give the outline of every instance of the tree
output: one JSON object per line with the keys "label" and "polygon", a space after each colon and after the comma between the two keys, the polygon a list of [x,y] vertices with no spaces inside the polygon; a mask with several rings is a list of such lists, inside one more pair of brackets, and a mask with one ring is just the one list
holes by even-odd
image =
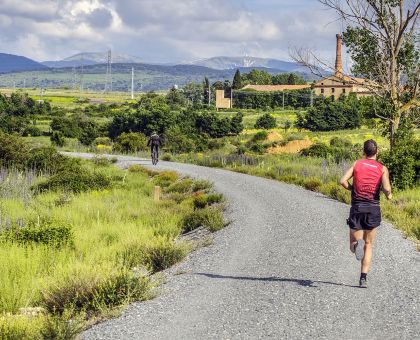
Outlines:
{"label": "tree", "polygon": [[272,75],[266,71],[254,69],[252,71],[247,74],[243,74],[242,80],[246,80],[247,83],[255,85],[268,85],[272,84]]}
{"label": "tree", "polygon": [[[322,4],[336,11],[339,17],[345,21],[348,25],[343,35],[345,45],[354,62],[352,74],[364,76],[369,79],[364,85],[374,92],[379,103],[374,108],[374,115],[388,124],[391,148],[396,144],[395,136],[402,121],[410,118],[420,106],[419,98],[420,78],[420,31],[418,23],[420,12],[420,3],[416,1],[407,2],[403,0],[347,0],[343,1],[331,0],[317,0]],[[310,67],[313,72],[319,75],[321,68],[327,65],[309,50],[297,49],[293,52],[292,58]],[[387,107],[386,111],[375,110],[378,106]]]}
{"label": "tree", "polygon": [[186,105],[186,99],[184,95],[181,91],[174,87],[173,86],[166,96],[166,100],[167,104],[172,108],[170,109],[176,109],[182,107]]}
{"label": "tree", "polygon": [[241,89],[242,87],[242,81],[241,74],[238,68],[234,76],[232,85],[232,89],[237,90]]}
{"label": "tree", "polygon": [[290,85],[295,85],[296,83],[295,75],[292,73],[290,73],[287,80],[287,84]]}
{"label": "tree", "polygon": [[203,87],[203,104],[207,105],[210,104],[210,86],[209,81],[207,77],[204,78]]}
{"label": "tree", "polygon": [[275,117],[274,117],[268,113],[266,113],[258,118],[255,124],[255,128],[260,129],[268,129],[275,128],[277,125]]}

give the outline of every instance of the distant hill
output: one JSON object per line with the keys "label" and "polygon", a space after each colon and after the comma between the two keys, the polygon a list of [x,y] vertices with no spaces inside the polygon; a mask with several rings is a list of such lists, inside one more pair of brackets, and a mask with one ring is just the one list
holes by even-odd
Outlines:
{"label": "distant hill", "polygon": [[293,62],[288,62],[280,60],[274,59],[261,58],[253,57],[225,57],[221,56],[219,57],[215,57],[193,61],[185,63],[186,64],[202,66],[219,70],[242,68],[260,68],[258,67],[280,70],[284,72],[309,72],[306,68],[297,63]]}
{"label": "distant hill", "polygon": [[28,58],[21,56],[14,55],[10,54],[0,53],[0,73],[19,72],[25,71],[40,70],[46,69],[48,68],[44,65]]}
{"label": "distant hill", "polygon": [[[84,52],[66,58],[58,61],[46,61],[42,62],[43,65],[54,68],[71,67],[78,67],[82,65],[91,65],[107,63],[108,56],[107,52]],[[124,54],[112,53],[112,63],[142,63],[143,61],[141,58]]]}

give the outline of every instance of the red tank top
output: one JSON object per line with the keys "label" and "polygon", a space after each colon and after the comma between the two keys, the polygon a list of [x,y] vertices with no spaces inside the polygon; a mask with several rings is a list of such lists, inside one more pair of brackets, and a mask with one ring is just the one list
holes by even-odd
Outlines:
{"label": "red tank top", "polygon": [[352,204],[356,203],[368,203],[379,204],[381,184],[381,182],[383,171],[383,165],[375,160],[369,159],[363,159],[356,161],[353,171],[353,183],[352,200]]}

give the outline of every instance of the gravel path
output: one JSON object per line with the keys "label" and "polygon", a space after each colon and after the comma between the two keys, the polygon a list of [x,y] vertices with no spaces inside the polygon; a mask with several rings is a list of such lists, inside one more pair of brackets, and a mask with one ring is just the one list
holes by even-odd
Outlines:
{"label": "gravel path", "polygon": [[[348,250],[348,230],[344,222],[350,208],[346,205],[298,187],[238,173],[183,164],[161,162],[157,168],[176,170],[183,174],[210,180],[215,183],[216,190],[224,194],[229,202],[228,217],[233,223],[215,235],[214,244],[193,253],[173,270],[182,275],[169,275],[167,283],[161,287],[161,295],[150,301],[132,304],[120,317],[95,326],[83,334],[84,339],[353,339],[420,339],[420,257],[412,242],[405,240],[399,232],[386,223],[381,226],[376,242],[373,265],[369,277],[369,289],[358,289],[359,264]],[[150,162],[129,157],[120,157],[120,165],[138,163],[149,166]]]}

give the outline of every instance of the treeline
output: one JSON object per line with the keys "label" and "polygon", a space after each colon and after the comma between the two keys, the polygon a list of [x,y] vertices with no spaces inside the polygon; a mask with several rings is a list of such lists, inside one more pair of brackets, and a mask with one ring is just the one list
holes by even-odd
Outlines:
{"label": "treeline", "polygon": [[261,109],[281,107],[296,109],[305,108],[309,107],[311,102],[311,89],[302,89],[300,90],[268,92],[260,92],[251,90],[233,91],[233,104],[235,108],[244,109]]}
{"label": "treeline", "polygon": [[41,135],[41,131],[35,126],[33,120],[35,116],[51,114],[52,109],[48,102],[38,102],[31,98],[26,93],[16,92],[8,96],[0,93],[0,131],[7,133],[16,133],[23,136],[32,135],[38,136]]}
{"label": "treeline", "polygon": [[174,90],[166,96],[162,96],[151,93],[143,96],[138,102],[123,110],[116,111],[110,122],[101,123],[89,117],[78,115],[58,117],[54,117],[51,123],[51,128],[53,132],[52,140],[56,145],[64,144],[62,137],[76,138],[83,144],[88,146],[96,143],[95,140],[100,139],[101,144],[110,144],[103,138],[108,138],[110,142],[114,142],[119,151],[135,151],[146,148],[146,139],[153,131],[161,134],[168,146],[168,151],[180,152],[201,151],[211,148],[213,144],[212,139],[228,136],[237,135],[243,131],[242,114],[238,113],[232,117],[222,116],[216,112],[198,108],[190,105],[186,107],[180,106],[185,99],[178,90]]}

